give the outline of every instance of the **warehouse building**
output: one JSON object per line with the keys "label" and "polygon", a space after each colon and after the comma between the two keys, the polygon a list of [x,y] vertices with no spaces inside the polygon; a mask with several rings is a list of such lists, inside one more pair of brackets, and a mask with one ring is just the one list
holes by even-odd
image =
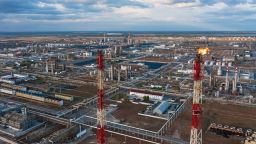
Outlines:
{"label": "warehouse building", "polygon": [[169,108],[171,104],[169,102],[165,101],[161,102],[153,111],[154,115],[155,114],[161,115],[168,111]]}
{"label": "warehouse building", "polygon": [[142,99],[146,96],[148,96],[150,100],[159,100],[161,101],[163,99],[164,95],[160,93],[147,91],[143,90],[134,89],[130,89],[130,95],[133,96],[137,97],[138,98]]}

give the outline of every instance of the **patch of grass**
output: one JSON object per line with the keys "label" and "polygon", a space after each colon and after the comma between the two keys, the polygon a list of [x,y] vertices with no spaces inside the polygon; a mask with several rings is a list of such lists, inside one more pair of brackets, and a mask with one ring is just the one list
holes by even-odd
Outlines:
{"label": "patch of grass", "polygon": [[42,84],[46,82],[42,79],[37,79],[32,82],[36,84]]}

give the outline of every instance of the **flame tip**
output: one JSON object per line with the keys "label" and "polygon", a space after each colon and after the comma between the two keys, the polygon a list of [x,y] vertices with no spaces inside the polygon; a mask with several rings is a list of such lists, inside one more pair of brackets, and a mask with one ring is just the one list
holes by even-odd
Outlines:
{"label": "flame tip", "polygon": [[207,46],[206,48],[199,48],[197,49],[197,53],[202,55],[209,54],[210,50]]}

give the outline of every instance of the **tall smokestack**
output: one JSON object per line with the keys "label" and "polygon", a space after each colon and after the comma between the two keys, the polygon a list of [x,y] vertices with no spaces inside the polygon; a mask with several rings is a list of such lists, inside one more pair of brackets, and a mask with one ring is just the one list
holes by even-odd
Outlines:
{"label": "tall smokestack", "polygon": [[236,67],[234,80],[233,85],[233,93],[237,92],[237,86],[238,72],[238,68]]}
{"label": "tall smokestack", "polygon": [[121,78],[121,70],[118,70],[118,82],[120,82]]}
{"label": "tall smokestack", "polygon": [[225,91],[228,91],[229,87],[228,73],[229,72],[228,67],[227,65],[226,70],[226,76],[225,87]]}
{"label": "tall smokestack", "polygon": [[106,33],[104,33],[104,38],[103,42],[106,43]]}
{"label": "tall smokestack", "polygon": [[53,62],[51,60],[51,73],[53,74],[54,73]]}
{"label": "tall smokestack", "polygon": [[109,69],[109,76],[110,80],[113,80],[113,76],[114,70],[113,69],[113,65],[111,65]]}
{"label": "tall smokestack", "polygon": [[46,62],[46,73],[50,72],[49,71],[48,60]]}

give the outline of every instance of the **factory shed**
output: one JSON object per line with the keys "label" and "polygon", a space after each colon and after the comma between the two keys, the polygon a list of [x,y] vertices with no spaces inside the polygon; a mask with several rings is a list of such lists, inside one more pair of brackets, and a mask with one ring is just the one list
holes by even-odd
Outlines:
{"label": "factory shed", "polygon": [[136,96],[141,99],[143,99],[144,96],[148,96],[150,99],[155,100],[162,100],[164,96],[163,95],[163,94],[155,92],[153,92],[142,90],[134,89],[130,89],[130,95],[135,96]]}
{"label": "factory shed", "polygon": [[158,114],[161,115],[165,113],[168,109],[170,107],[170,103],[166,101],[164,101],[160,103],[153,111],[154,114]]}

